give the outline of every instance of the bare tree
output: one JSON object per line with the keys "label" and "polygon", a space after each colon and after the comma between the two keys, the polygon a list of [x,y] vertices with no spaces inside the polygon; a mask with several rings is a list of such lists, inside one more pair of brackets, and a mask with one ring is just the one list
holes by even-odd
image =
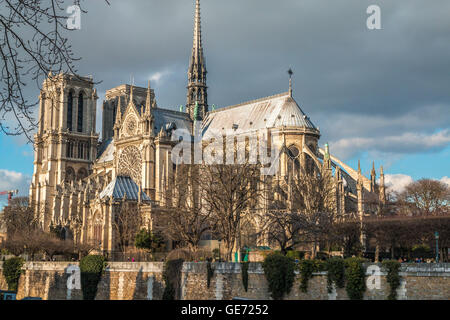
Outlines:
{"label": "bare tree", "polygon": [[38,222],[31,207],[29,207],[28,198],[26,197],[18,197],[11,200],[8,206],[5,207],[3,212],[2,219],[1,223],[5,228],[7,232],[7,236],[11,237],[17,234],[24,236],[31,234],[38,226]]}
{"label": "bare tree", "polygon": [[312,249],[312,257],[316,256],[317,247],[321,241],[326,240],[330,230],[336,218],[336,191],[334,182],[330,171],[326,169],[307,171],[303,168],[300,168],[301,173],[298,179],[292,179],[291,185],[292,187],[292,194],[293,208],[297,208],[302,213],[301,218],[302,227],[300,233],[304,239],[308,240],[313,244]]}
{"label": "bare tree", "polygon": [[343,249],[343,256],[346,257],[356,256],[360,255],[362,250],[361,237],[361,221],[359,216],[355,213],[353,214],[349,214],[344,217],[338,218],[334,223],[331,228],[329,232],[331,243],[334,244]]}
{"label": "bare tree", "polygon": [[249,214],[256,204],[256,200],[263,194],[260,187],[260,170],[259,166],[247,163],[235,165],[225,164],[203,166],[201,170],[201,181],[203,205],[205,210],[210,212],[215,230],[225,243],[227,249],[226,258],[231,261],[234,246],[240,248],[239,238],[241,222],[245,221],[246,215]]}
{"label": "bare tree", "polygon": [[117,210],[113,221],[113,227],[116,237],[116,245],[120,252],[126,253],[129,246],[134,246],[135,237],[141,227],[142,221],[136,202],[131,202],[124,199],[115,210]]}
{"label": "bare tree", "polygon": [[[33,116],[33,110],[38,101],[30,101],[26,98],[29,93],[25,91],[25,87],[34,81],[39,86],[43,79],[51,72],[55,73],[66,72],[76,74],[75,62],[79,60],[74,54],[68,39],[68,31],[72,31],[67,27],[68,16],[65,9],[74,4],[80,5],[80,1],[54,0],[2,0],[0,16],[0,55],[2,59],[0,78],[1,85],[0,94],[0,130],[9,135],[25,135],[30,142],[32,139],[31,132],[37,126]],[[15,122],[13,128],[7,124],[8,120]],[[85,12],[80,6],[81,12]]]}
{"label": "bare tree", "polygon": [[400,210],[409,215],[426,215],[447,214],[450,210],[450,186],[440,181],[429,179],[421,179],[408,185],[403,192],[399,194],[398,198],[399,200]]}
{"label": "bare tree", "polygon": [[261,221],[265,221],[264,226],[260,232],[261,235],[266,236],[270,243],[275,243],[279,246],[282,253],[286,254],[288,249],[290,249],[301,243],[302,239],[300,236],[300,232],[304,227],[304,218],[301,213],[282,210],[270,210],[270,211],[262,213]]}
{"label": "bare tree", "polygon": [[173,201],[174,207],[167,210],[164,215],[165,221],[165,228],[164,233],[172,240],[186,245],[190,250],[194,252],[198,249],[198,245],[203,236],[212,230],[211,219],[211,211],[205,209],[204,204],[201,197],[202,193],[201,179],[198,165],[181,165],[177,167],[175,180]]}

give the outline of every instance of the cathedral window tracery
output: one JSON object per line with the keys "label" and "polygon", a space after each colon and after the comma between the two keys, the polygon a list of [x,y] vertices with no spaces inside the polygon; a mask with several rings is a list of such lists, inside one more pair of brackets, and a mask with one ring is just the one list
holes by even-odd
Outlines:
{"label": "cathedral window tracery", "polygon": [[83,92],[80,92],[78,99],[78,113],[77,126],[77,130],[78,132],[82,132],[83,130]]}
{"label": "cathedral window tracery", "polygon": [[73,168],[71,167],[67,167],[66,170],[65,178],[65,182],[70,183],[70,182],[75,180],[75,172]]}
{"label": "cathedral window tracery", "polygon": [[72,124],[73,106],[73,93],[71,90],[68,95],[68,101],[67,118],[67,129],[70,131],[72,131]]}
{"label": "cathedral window tracery", "polygon": [[141,179],[142,169],[142,156],[140,150],[135,146],[129,146],[124,149],[121,153],[119,157],[118,168],[119,175],[130,176],[136,183],[140,183]]}

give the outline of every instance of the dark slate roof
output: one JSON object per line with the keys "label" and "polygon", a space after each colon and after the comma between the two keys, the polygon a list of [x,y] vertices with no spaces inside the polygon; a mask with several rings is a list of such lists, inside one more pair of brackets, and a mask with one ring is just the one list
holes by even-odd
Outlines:
{"label": "dark slate roof", "polygon": [[[127,200],[133,200],[138,201],[139,188],[137,184],[128,176],[116,176],[111,182],[100,194],[100,198],[102,199],[106,197],[111,197],[115,200],[120,200],[124,199],[125,195]],[[141,191],[141,201],[151,201],[150,197],[145,194],[145,193]]]}
{"label": "dark slate roof", "polygon": [[157,108],[152,109],[152,113],[154,117],[154,130],[155,134],[158,134],[162,128],[166,129],[166,127],[172,123],[175,125],[176,129],[184,129],[191,132],[191,121],[188,113],[175,111],[167,109]]}
{"label": "dark slate roof", "polygon": [[114,138],[109,138],[101,143],[100,147],[98,149],[97,154],[97,158],[100,158],[111,143],[113,139]]}

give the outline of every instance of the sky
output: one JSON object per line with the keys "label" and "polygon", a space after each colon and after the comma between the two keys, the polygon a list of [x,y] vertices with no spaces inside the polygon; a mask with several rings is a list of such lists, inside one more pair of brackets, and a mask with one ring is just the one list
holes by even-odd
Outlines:
{"label": "sky", "polygon": [[[413,180],[431,178],[449,182],[450,168],[450,0],[424,0],[283,0],[279,1],[259,0],[201,0],[203,45],[208,73],[209,104],[223,107],[287,91],[288,87],[288,69],[292,67],[294,97],[303,110],[321,130],[320,146],[329,143],[330,152],[355,168],[360,158],[363,173],[368,175],[374,160],[377,170],[383,164],[387,182],[397,191]],[[83,2],[88,12],[81,15],[81,29],[72,31],[68,35],[75,54],[83,59],[76,64],[80,75],[91,75],[98,81],[97,132],[101,132],[101,106],[106,90],[133,80],[136,85],[145,87],[149,78],[152,82],[159,107],[176,109],[186,101],[187,70],[192,44],[194,0],[110,0],[110,7],[100,0]],[[0,135],[0,191],[18,187],[21,195],[26,195],[33,171],[33,149],[23,138]],[[375,4],[381,8],[381,30],[367,29],[367,7]],[[37,96],[40,90],[36,87],[32,95]]]}

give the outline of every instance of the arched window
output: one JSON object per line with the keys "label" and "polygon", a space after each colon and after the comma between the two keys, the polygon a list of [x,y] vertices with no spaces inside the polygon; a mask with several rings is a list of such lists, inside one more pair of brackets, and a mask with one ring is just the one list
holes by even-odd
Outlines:
{"label": "arched window", "polygon": [[82,132],[83,130],[83,94],[81,91],[78,98],[78,113],[77,126],[77,130],[78,132]]}
{"label": "arched window", "polygon": [[71,167],[67,167],[66,170],[65,178],[65,182],[69,182],[68,183],[74,180],[75,180],[75,172],[73,168]]}
{"label": "arched window", "polygon": [[78,171],[77,176],[77,180],[81,180],[87,177],[88,173],[87,175],[87,172],[85,168],[80,168]]}
{"label": "arched window", "polygon": [[72,124],[73,106],[73,93],[71,92],[69,92],[68,99],[67,117],[67,127],[69,131],[72,131]]}
{"label": "arched window", "polygon": [[93,228],[93,236],[94,244],[100,246],[102,242],[102,218],[100,213],[98,212],[97,211],[94,215]]}

